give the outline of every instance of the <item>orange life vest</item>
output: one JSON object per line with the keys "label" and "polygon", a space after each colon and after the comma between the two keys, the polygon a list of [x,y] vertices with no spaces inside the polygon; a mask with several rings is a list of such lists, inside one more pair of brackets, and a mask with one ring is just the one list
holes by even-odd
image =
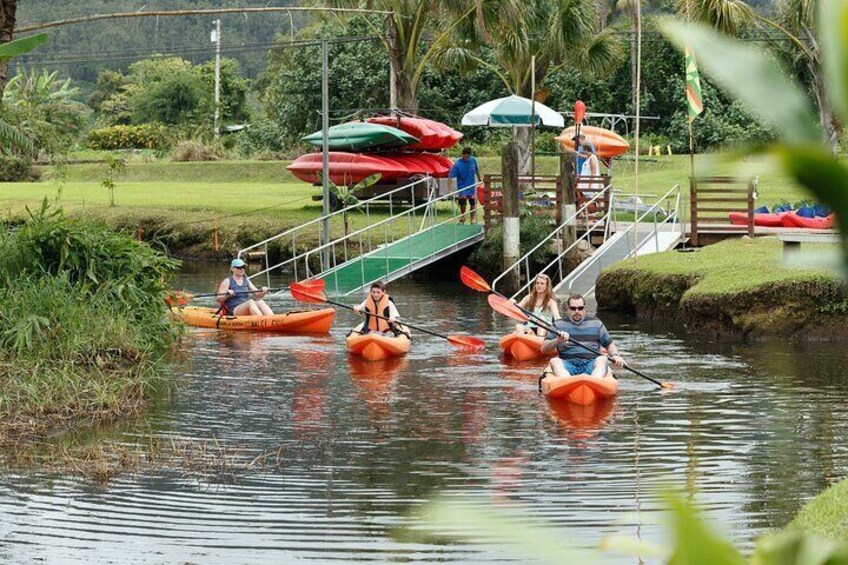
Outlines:
{"label": "orange life vest", "polygon": [[379,302],[375,304],[374,300],[370,295],[366,301],[364,329],[371,331],[375,331],[384,332],[389,331],[390,327],[388,321],[383,319],[374,317],[368,314],[376,314],[388,318],[389,316],[389,295],[385,292]]}

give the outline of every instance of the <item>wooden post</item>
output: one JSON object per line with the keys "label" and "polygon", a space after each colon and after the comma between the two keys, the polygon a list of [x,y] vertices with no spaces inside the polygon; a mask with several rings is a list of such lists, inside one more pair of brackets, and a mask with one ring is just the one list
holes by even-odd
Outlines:
{"label": "wooden post", "polygon": [[754,192],[755,194],[754,179],[749,179],[747,189],[748,187],[747,200],[748,236],[753,239],[755,235],[754,220],[754,201],[755,199]]}
{"label": "wooden post", "polygon": [[143,239],[143,230],[140,224],[137,224],[137,237],[138,241],[142,241]]}
{"label": "wooden post", "polygon": [[698,217],[697,210],[698,206],[697,193],[697,182],[694,176],[690,176],[690,218],[691,224],[690,231],[692,246],[697,247],[698,245]]}
{"label": "wooden post", "polygon": [[[504,147],[502,153],[503,230],[503,267],[505,271],[516,262],[520,256],[519,191],[519,150],[516,142],[510,141]],[[520,269],[516,268],[509,272],[505,280],[506,287],[512,292],[520,287]]]}
{"label": "wooden post", "polygon": [[217,217],[215,217],[214,220],[213,244],[214,251],[219,252],[219,229]]}
{"label": "wooden post", "polygon": [[573,157],[567,153],[561,153],[559,161],[559,174],[565,188],[565,193],[566,203],[571,204],[575,204],[576,200],[575,183],[575,163]]}

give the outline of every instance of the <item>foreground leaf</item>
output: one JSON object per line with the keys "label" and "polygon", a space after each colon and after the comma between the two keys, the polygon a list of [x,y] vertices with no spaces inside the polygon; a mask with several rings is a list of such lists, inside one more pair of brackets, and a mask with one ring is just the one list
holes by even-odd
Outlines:
{"label": "foreground leaf", "polygon": [[825,71],[830,101],[844,120],[848,119],[848,40],[848,3],[843,0],[820,0],[819,25],[823,56],[823,66]]}
{"label": "foreground leaf", "polygon": [[47,32],[38,34],[18,39],[0,45],[0,63],[6,62],[12,58],[27,53],[39,46],[48,42],[49,38]]}

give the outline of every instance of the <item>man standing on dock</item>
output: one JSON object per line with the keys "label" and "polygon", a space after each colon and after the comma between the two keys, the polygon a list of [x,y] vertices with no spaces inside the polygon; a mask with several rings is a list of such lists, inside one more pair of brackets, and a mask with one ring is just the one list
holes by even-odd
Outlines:
{"label": "man standing on dock", "polygon": [[459,224],[465,224],[465,218],[466,204],[470,209],[470,224],[476,224],[476,190],[478,182],[479,172],[478,164],[476,160],[473,156],[473,151],[471,147],[465,147],[462,151],[461,158],[454,163],[448,177],[456,179],[457,184],[460,213]]}

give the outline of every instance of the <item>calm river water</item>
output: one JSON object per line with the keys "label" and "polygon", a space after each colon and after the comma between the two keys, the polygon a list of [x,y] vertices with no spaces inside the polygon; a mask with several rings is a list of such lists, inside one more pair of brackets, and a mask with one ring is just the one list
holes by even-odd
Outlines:
{"label": "calm river water", "polygon": [[[415,537],[416,509],[439,494],[457,495],[489,514],[492,508],[519,510],[535,523],[554,527],[572,548],[592,548],[612,535],[663,544],[665,539],[658,485],[670,482],[691,492],[714,524],[746,549],[756,536],[785,524],[807,499],[846,473],[848,465],[845,369],[848,353],[844,347],[795,346],[778,342],[749,346],[716,342],[639,324],[618,315],[603,318],[631,363],[658,379],[678,383],[672,394],[660,394],[651,383],[623,372],[617,401],[583,411],[567,405],[550,405],[536,390],[539,365],[507,366],[498,360],[497,340],[511,324],[490,311],[483,296],[456,284],[407,282],[391,285],[404,318],[442,333],[464,331],[491,344],[484,353],[457,353],[447,342],[419,334],[407,359],[372,364],[347,358],[342,338],[358,318],[340,310],[329,338],[194,332],[184,343],[188,359],[175,366],[178,394],[144,422],[113,432],[128,443],[147,436],[209,444],[247,461],[266,452],[266,465],[234,466],[213,474],[149,470],[118,478],[102,488],[82,479],[7,472],[0,480],[0,562],[11,563],[216,563],[496,561],[525,558],[499,544],[460,544]],[[196,292],[208,291],[227,268],[187,267],[180,282]],[[639,563],[639,558],[603,553],[598,562]],[[271,301],[278,311],[302,308],[283,298]]]}

